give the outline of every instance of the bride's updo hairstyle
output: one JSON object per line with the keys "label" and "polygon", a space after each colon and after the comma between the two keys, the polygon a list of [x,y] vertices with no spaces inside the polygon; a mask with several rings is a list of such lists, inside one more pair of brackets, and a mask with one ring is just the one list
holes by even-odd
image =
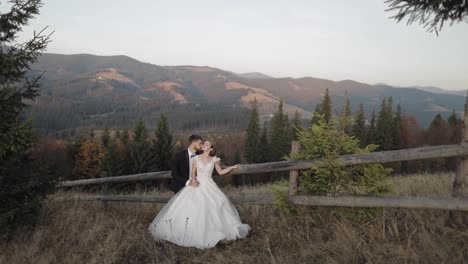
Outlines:
{"label": "bride's updo hairstyle", "polygon": [[209,156],[214,157],[216,153],[216,147],[214,143],[210,142],[211,146],[211,150],[209,152]]}

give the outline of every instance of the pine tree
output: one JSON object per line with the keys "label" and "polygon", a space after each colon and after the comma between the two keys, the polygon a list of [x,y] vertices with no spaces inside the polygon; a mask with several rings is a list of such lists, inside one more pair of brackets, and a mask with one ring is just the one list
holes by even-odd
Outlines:
{"label": "pine tree", "polygon": [[120,163],[117,170],[118,170],[120,174],[131,174],[133,173],[133,169],[132,162],[130,155],[130,139],[129,132],[127,128],[124,128],[118,139],[117,144],[118,159],[120,160]]}
{"label": "pine tree", "polygon": [[23,114],[28,101],[33,100],[39,95],[40,89],[39,79],[43,76],[30,72],[31,67],[46,48],[49,41],[49,36],[44,35],[44,31],[35,34],[33,38],[24,43],[16,42],[23,27],[28,25],[31,19],[39,14],[39,9],[42,5],[41,1],[23,1],[15,0],[8,4],[9,11],[0,15],[0,187],[0,239],[9,237],[17,228],[35,224],[43,201],[48,193],[54,190],[57,177],[54,172],[42,164],[40,159],[35,159],[32,155],[36,141],[36,134],[32,127],[31,120],[25,121]]}
{"label": "pine tree", "polygon": [[407,24],[418,23],[420,24],[430,32],[434,32],[438,35],[439,32],[444,24],[452,25],[452,23],[466,21],[468,14],[468,6],[466,1],[458,1],[436,0],[427,1],[417,0],[390,0],[385,1],[389,7],[386,11],[393,11],[398,10],[397,14],[391,17],[399,22],[407,16]]}
{"label": "pine tree", "polygon": [[376,112],[374,108],[372,114],[370,124],[368,128],[366,133],[367,133],[366,139],[367,143],[375,144],[376,140],[376,129],[377,131],[376,124]]}
{"label": "pine tree", "polygon": [[403,146],[402,127],[402,121],[401,106],[399,103],[397,106],[397,110],[393,119],[393,136],[394,144],[393,149],[397,150],[402,148]]}
{"label": "pine tree", "polygon": [[392,125],[393,121],[391,109],[392,100],[390,96],[388,104],[385,98],[382,99],[381,110],[380,108],[379,116],[377,122],[375,138],[375,143],[379,146],[379,150],[383,151],[392,149],[393,147]]}
{"label": "pine tree", "polygon": [[313,113],[313,116],[311,120],[311,126],[315,124],[317,124],[319,116],[323,114],[322,104],[320,103],[318,104],[317,104]]}
{"label": "pine tree", "polygon": [[291,157],[299,160],[306,159],[313,159],[320,158],[324,160],[325,166],[308,170],[303,170],[301,173],[300,190],[301,194],[324,195],[348,195],[353,194],[362,195],[377,194],[387,192],[389,188],[386,178],[389,171],[380,164],[369,164],[344,167],[338,164],[337,159],[340,155],[344,155],[370,152],[375,149],[376,145],[369,145],[364,148],[359,148],[357,140],[351,137],[333,125],[339,120],[334,120],[327,124],[324,119],[320,117],[317,125],[313,125],[311,129],[300,134],[299,139],[302,147],[300,153],[292,154]]}
{"label": "pine tree", "polygon": [[449,143],[451,144],[455,144],[460,143],[463,124],[462,120],[458,118],[456,113],[454,109],[448,119],[448,123],[450,131],[450,138]]}
{"label": "pine tree", "polygon": [[169,127],[168,120],[165,114],[161,113],[157,128],[155,134],[155,138],[152,143],[152,147],[155,159],[154,164],[153,170],[157,170],[161,171],[165,170],[169,170],[169,163],[172,156],[173,138],[169,131]]}
{"label": "pine tree", "polygon": [[448,123],[453,126],[459,125],[457,124],[461,121],[458,118],[456,113],[454,109],[448,119]]}
{"label": "pine tree", "polygon": [[344,103],[341,115],[341,128],[343,131],[349,135],[351,134],[352,126],[352,119],[351,108],[349,98],[346,90]]}
{"label": "pine tree", "polygon": [[270,161],[269,156],[269,151],[268,134],[266,121],[263,126],[263,128],[262,133],[260,137],[259,148],[259,162],[266,162]]}
{"label": "pine tree", "polygon": [[127,128],[124,128],[123,132],[122,133],[122,139],[121,137],[122,142],[124,145],[129,146],[129,132]]}
{"label": "pine tree", "polygon": [[150,145],[148,141],[148,133],[143,119],[140,116],[137,121],[136,125],[134,129],[134,135],[133,140],[130,145],[130,156],[132,163],[132,173],[139,173],[146,172],[149,170],[152,163],[154,159],[151,154],[152,154],[150,150]]}
{"label": "pine tree", "polygon": [[355,120],[354,124],[352,128],[352,135],[358,139],[359,139],[361,148],[367,144],[366,136],[365,117],[364,107],[362,103],[360,104],[359,104],[358,108],[355,114]]}
{"label": "pine tree", "polygon": [[329,89],[327,87],[326,92],[321,105],[324,116],[324,119],[326,123],[330,123],[330,121],[332,117],[332,105],[331,98],[329,93]]}
{"label": "pine tree", "polygon": [[298,135],[300,131],[303,131],[303,126],[302,122],[300,118],[299,112],[296,109],[295,113],[294,118],[291,122],[292,129],[291,130],[292,138],[293,140],[297,140],[298,139]]}
{"label": "pine tree", "polygon": [[429,140],[429,144],[432,145],[441,145],[448,144],[449,142],[450,136],[447,132],[448,128],[448,125],[446,121],[441,115],[442,114],[437,114],[432,121],[430,125],[428,130]]}
{"label": "pine tree", "polygon": [[107,127],[108,126],[106,126],[103,132],[102,138],[102,142],[103,146],[107,148],[110,140],[110,132]]}
{"label": "pine tree", "polygon": [[108,176],[116,176],[121,174],[121,170],[120,172],[121,166],[121,160],[119,159],[118,150],[117,139],[115,138],[109,138],[106,145],[103,144],[105,149],[105,154],[104,158],[103,165],[105,171]]}
{"label": "pine tree", "polygon": [[289,153],[290,149],[290,133],[288,133],[288,127],[289,123],[283,109],[283,103],[281,99],[278,110],[273,116],[271,121],[270,138],[270,157],[272,161],[277,161],[281,160],[285,155]]}
{"label": "pine tree", "polygon": [[259,151],[260,129],[260,124],[259,115],[257,107],[257,100],[255,99],[252,104],[252,108],[251,112],[250,119],[247,130],[246,141],[244,151],[244,158],[247,163],[257,163],[259,160]]}
{"label": "pine tree", "polygon": [[236,149],[234,157],[234,164],[240,164],[241,162],[241,154],[239,150],[240,149]]}
{"label": "pine tree", "polygon": [[119,174],[119,161],[117,151],[117,144],[116,139],[112,138],[111,139],[110,132],[107,127],[105,127],[101,140],[102,140],[102,144],[105,150],[105,155],[103,163],[103,168],[108,176],[115,176]]}
{"label": "pine tree", "polygon": [[429,125],[429,129],[437,128],[442,127],[446,123],[444,119],[441,115],[442,114],[437,114],[431,122],[430,127]]}

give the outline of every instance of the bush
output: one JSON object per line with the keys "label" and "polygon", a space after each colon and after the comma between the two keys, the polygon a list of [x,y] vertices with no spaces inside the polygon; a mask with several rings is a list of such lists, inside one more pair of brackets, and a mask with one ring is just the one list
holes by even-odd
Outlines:
{"label": "bush", "polygon": [[343,130],[338,129],[338,125],[337,120],[332,119],[329,123],[325,122],[323,116],[316,115],[317,122],[311,126],[309,130],[299,132],[299,140],[302,146],[300,153],[294,154],[291,157],[295,159],[315,159],[322,158],[325,166],[302,171],[300,177],[300,186],[299,190],[300,194],[323,195],[373,195],[385,193],[390,190],[390,186],[384,182],[391,170],[385,168],[380,164],[369,164],[349,166],[343,167],[338,164],[337,159],[341,155],[367,153],[376,149],[378,145],[369,145],[364,148],[359,148],[359,140],[346,134]]}

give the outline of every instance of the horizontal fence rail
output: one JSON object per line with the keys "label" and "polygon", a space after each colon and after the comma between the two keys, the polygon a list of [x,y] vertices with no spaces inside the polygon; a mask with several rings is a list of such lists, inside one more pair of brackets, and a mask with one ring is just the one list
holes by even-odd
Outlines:
{"label": "horizontal fence rail", "polygon": [[[386,163],[391,162],[453,157],[464,156],[468,156],[468,143],[460,144],[423,147],[399,150],[358,154],[344,155],[337,158],[338,164],[344,166],[365,164],[372,163]],[[324,166],[324,159],[315,159],[313,160],[292,160],[275,162],[252,164],[244,164],[230,173],[233,175],[274,172],[301,170]],[[113,183],[129,182],[150,180],[167,179],[171,178],[171,171],[162,171],[160,172],[154,172],[121,176],[117,176],[71,181],[63,181],[59,183],[57,187],[69,187],[94,184]]]}
{"label": "horizontal fence rail", "polygon": [[[367,208],[371,207],[394,208],[419,209],[434,209],[447,210],[468,211],[468,198],[407,197],[384,196],[382,197],[356,196],[339,196],[335,197],[329,196],[289,196],[289,200],[293,203],[298,205],[313,206],[344,207],[348,207]],[[167,203],[173,196],[128,195],[78,195],[76,196],[58,196],[53,199],[60,200],[100,201],[108,202],[137,202],[160,203]],[[275,204],[274,196],[268,195],[263,196],[253,195],[229,195],[229,199],[235,203],[250,204]]]}

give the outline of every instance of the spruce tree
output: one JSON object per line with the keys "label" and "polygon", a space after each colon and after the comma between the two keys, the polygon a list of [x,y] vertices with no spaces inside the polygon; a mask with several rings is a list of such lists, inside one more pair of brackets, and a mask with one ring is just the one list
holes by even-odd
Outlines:
{"label": "spruce tree", "polygon": [[122,174],[132,174],[133,172],[132,160],[130,156],[130,141],[129,130],[125,127],[120,135],[118,147],[119,160],[122,162],[119,164],[118,171]]}
{"label": "spruce tree", "polygon": [[329,93],[329,89],[327,88],[321,105],[322,111],[324,115],[324,119],[326,123],[330,123],[330,121],[332,117],[332,105],[331,98]]}
{"label": "spruce tree", "polygon": [[368,144],[375,144],[376,140],[376,112],[374,108],[371,116],[370,124],[366,132],[366,140]]}
{"label": "spruce tree", "polygon": [[339,120],[333,120],[329,123],[319,116],[319,120],[317,125],[313,125],[311,129],[300,134],[299,139],[302,147],[300,153],[290,155],[297,160],[322,158],[325,166],[301,171],[300,192],[303,195],[360,195],[381,194],[389,191],[389,186],[386,181],[386,177],[389,171],[380,164],[368,164],[344,167],[337,163],[337,159],[340,155],[344,155],[370,152],[375,149],[376,145],[369,145],[364,148],[360,148],[356,139],[351,137],[334,125]]}
{"label": "spruce tree", "polygon": [[35,34],[31,39],[24,43],[17,43],[16,40],[23,27],[28,25],[30,19],[39,14],[39,10],[42,5],[41,1],[10,1],[9,12],[0,15],[0,187],[0,237],[10,237],[17,228],[36,224],[35,223],[43,201],[48,193],[54,190],[57,175],[41,164],[42,160],[33,158],[32,153],[36,144],[36,135],[30,120],[26,121],[23,114],[28,100],[34,100],[39,94],[40,90],[39,79],[43,76],[30,72],[31,67],[46,48],[49,41],[49,36],[45,35],[43,30]]}
{"label": "spruce tree", "polygon": [[150,147],[148,140],[148,133],[143,119],[140,116],[137,121],[136,125],[134,129],[134,136],[132,141],[130,145],[130,155],[132,163],[132,173],[138,173],[147,172],[150,168],[151,164],[154,159],[151,154]]}
{"label": "spruce tree", "polygon": [[322,104],[320,103],[318,104],[316,104],[315,110],[314,110],[312,119],[311,120],[311,126],[315,124],[317,124],[319,118],[320,117],[318,116],[323,114]]}
{"label": "spruce tree", "polygon": [[358,139],[359,139],[360,143],[360,147],[366,146],[367,142],[366,137],[365,116],[364,108],[363,103],[359,104],[358,108],[355,114],[355,121],[353,126],[352,127],[352,135]]}
{"label": "spruce tree", "polygon": [[460,142],[461,138],[462,128],[462,124],[463,124],[462,120],[458,118],[456,113],[454,109],[448,119],[448,123],[450,131],[450,138],[449,143],[451,144],[455,144]]}
{"label": "spruce tree", "polygon": [[386,11],[398,11],[398,13],[390,18],[392,18],[399,22],[405,18],[407,18],[407,24],[418,23],[430,32],[434,32],[438,35],[439,32],[444,24],[452,25],[453,23],[466,21],[468,16],[468,5],[466,1],[452,0],[433,0],[429,1],[425,0],[387,0],[386,2],[389,7]]}
{"label": "spruce tree", "polygon": [[457,125],[460,121],[458,118],[456,113],[454,109],[449,117],[448,116],[448,120],[449,125],[453,126]]}
{"label": "spruce tree", "polygon": [[110,131],[106,126],[105,128],[101,140],[105,150],[105,154],[103,164],[103,168],[104,170],[108,176],[112,176],[119,175],[119,170],[118,168],[120,163],[118,158],[116,138],[112,138],[110,135]]}
{"label": "spruce tree", "polygon": [[299,112],[296,109],[295,113],[294,118],[291,122],[292,129],[291,130],[292,139],[295,140],[299,139],[298,138],[298,135],[300,131],[303,131],[303,126],[302,122],[300,118]]}
{"label": "spruce tree", "polygon": [[240,164],[241,162],[241,154],[239,150],[240,149],[236,149],[234,156],[234,164]]}
{"label": "spruce tree", "polygon": [[270,161],[269,156],[269,151],[268,134],[266,121],[263,126],[262,133],[260,137],[259,146],[259,162],[266,162]]}
{"label": "spruce tree", "polygon": [[272,161],[277,161],[281,160],[285,155],[289,153],[290,149],[290,133],[288,133],[288,124],[287,116],[284,112],[282,99],[279,105],[278,110],[273,116],[271,121],[270,138],[270,157]]}
{"label": "spruce tree", "polygon": [[402,127],[402,121],[401,106],[399,103],[397,106],[397,110],[393,119],[393,141],[394,139],[393,145],[393,149],[397,150],[402,148],[403,146]]}
{"label": "spruce tree", "polygon": [[446,122],[442,116],[440,115],[442,114],[437,114],[431,122],[429,128],[430,129],[439,128],[446,124]]}
{"label": "spruce tree", "polygon": [[392,131],[393,133],[392,127],[393,121],[391,109],[391,105],[392,101],[391,96],[388,101],[384,98],[382,99],[381,108],[378,117],[376,129],[375,139],[375,143],[379,146],[379,150],[383,151],[387,150],[391,150],[393,147],[393,140]]}
{"label": "spruce tree", "polygon": [[152,143],[152,151],[155,159],[153,163],[153,170],[157,170],[161,171],[170,169],[169,164],[170,160],[172,156],[173,138],[169,131],[168,119],[165,114],[161,113],[155,134],[155,138]]}
{"label": "spruce tree", "polygon": [[259,151],[260,129],[260,124],[259,115],[257,107],[257,100],[255,99],[252,104],[252,108],[251,113],[246,135],[246,141],[244,151],[244,158],[247,163],[257,163],[259,160]]}
{"label": "spruce tree", "polygon": [[352,126],[352,119],[351,108],[349,98],[346,90],[344,103],[341,115],[341,129],[346,133],[349,135],[351,134]]}
{"label": "spruce tree", "polygon": [[122,171],[121,170],[121,161],[119,156],[118,153],[117,138],[109,138],[108,142],[107,140],[107,145],[104,146],[105,150],[105,154],[103,163],[104,169],[107,175],[110,176],[114,176],[121,175]]}
{"label": "spruce tree", "polygon": [[104,129],[102,137],[102,142],[103,146],[107,148],[110,140],[110,132],[107,127],[107,125]]}

